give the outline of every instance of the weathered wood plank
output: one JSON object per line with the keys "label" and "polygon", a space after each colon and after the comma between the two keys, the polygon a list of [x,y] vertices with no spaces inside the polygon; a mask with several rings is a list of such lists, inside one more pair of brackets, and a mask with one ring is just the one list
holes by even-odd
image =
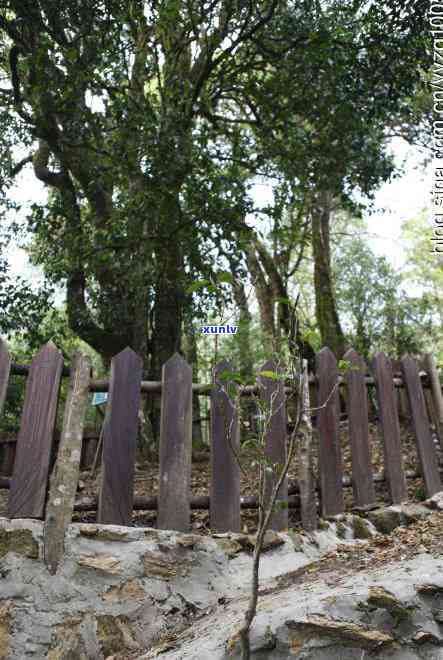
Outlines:
{"label": "weathered wood plank", "polygon": [[103,439],[102,470],[97,521],[103,523],[129,525],[132,520],[134,471],[135,467],[135,454],[138,426],[138,412],[141,392],[140,387],[142,375],[142,360],[131,348],[127,348],[112,359],[109,397],[107,405]]}
{"label": "weathered wood plank", "polygon": [[317,529],[318,523],[316,491],[316,487],[313,462],[314,461],[313,434],[310,409],[310,391],[308,369],[306,359],[303,362],[303,372],[301,398],[300,423],[296,448],[298,458],[299,472],[300,509],[302,526],[304,530],[309,532]]}
{"label": "weathered wood plank", "polygon": [[72,519],[79,474],[84,422],[89,393],[88,389],[91,371],[91,363],[89,358],[78,352],[74,357],[71,372],[69,387],[65,407],[62,432],[57,459],[51,478],[48,502],[46,509],[44,531],[44,560],[51,574],[55,574],[63,556],[65,533]]}
{"label": "weathered wood plank", "polygon": [[12,475],[13,471],[16,449],[16,442],[12,442],[8,443],[0,444],[0,454],[1,456],[0,473],[4,475]]}
{"label": "weathered wood plank", "polygon": [[319,435],[319,458],[321,501],[321,508],[323,517],[328,517],[343,513],[344,507],[342,485],[342,461],[339,430],[339,410],[338,371],[336,358],[330,349],[325,346],[316,356],[316,370],[318,378],[318,406],[322,408],[318,411],[317,424]]}
{"label": "weathered wood plank", "polygon": [[367,392],[365,381],[367,366],[364,360],[354,349],[349,349],[343,357],[349,364],[349,368],[346,374],[349,430],[352,462],[353,493],[356,506],[362,507],[369,506],[375,503],[375,493],[372,476],[373,476],[371,453],[369,442],[368,407]]}
{"label": "weathered wood plank", "polygon": [[443,398],[440,380],[435,358],[432,354],[425,354],[423,364],[429,378],[433,403],[436,417],[436,430],[442,451],[443,451]]}
{"label": "weathered wood plank", "polygon": [[5,342],[0,339],[0,418],[1,418],[6,397],[9,379],[11,364],[11,359]]}
{"label": "weathered wood plank", "polygon": [[185,532],[189,530],[190,524],[191,466],[192,458],[192,367],[177,353],[163,365],[162,380],[161,415],[160,432],[160,464],[159,503],[157,525],[158,529],[167,529]]}
{"label": "weathered wood plank", "polygon": [[397,504],[407,500],[407,489],[402,456],[398,413],[394,393],[393,376],[391,362],[384,353],[377,353],[370,366],[376,382],[376,388],[379,412],[379,422],[383,439],[385,468],[388,480],[392,502]]}
{"label": "weathered wood plank", "polygon": [[401,361],[402,371],[406,386],[412,416],[412,420],[420,463],[427,495],[429,497],[442,489],[442,486],[438,469],[437,457],[432,438],[426,408],[424,397],[417,364],[413,358],[409,356],[404,356]]}
{"label": "weathered wood plank", "polygon": [[99,439],[99,435],[93,437],[89,437],[83,438],[82,449],[82,453],[80,467],[81,470],[86,470],[90,469],[93,463],[96,452]]}
{"label": "weathered wood plank", "polygon": [[48,342],[37,354],[32,362],[26,384],[25,397],[16,448],[16,454],[8,504],[8,518],[43,518],[44,514],[53,442],[60,383],[63,365],[63,357],[52,342]]}
{"label": "weathered wood plank", "polygon": [[[265,471],[264,492],[264,507],[267,508],[272,491],[286,460],[287,419],[286,414],[285,397],[282,380],[275,380],[271,378],[259,375],[257,381],[260,387],[260,396],[264,405],[265,414],[269,417],[264,439],[264,449],[266,457],[276,466],[272,473]],[[269,528],[278,531],[288,529],[288,514],[287,503],[288,491],[287,479],[286,477],[277,495],[276,506],[269,523]],[[281,371],[273,360],[269,360],[261,367],[261,372],[271,372],[277,374]]]}
{"label": "weathered wood plank", "polygon": [[213,376],[214,386],[211,398],[211,454],[210,523],[212,531],[223,532],[231,531],[240,532],[240,469],[236,456],[240,447],[240,440],[238,415],[228,394],[228,382],[220,380],[220,375],[226,371],[232,372],[232,368],[228,361],[222,361],[214,369]]}

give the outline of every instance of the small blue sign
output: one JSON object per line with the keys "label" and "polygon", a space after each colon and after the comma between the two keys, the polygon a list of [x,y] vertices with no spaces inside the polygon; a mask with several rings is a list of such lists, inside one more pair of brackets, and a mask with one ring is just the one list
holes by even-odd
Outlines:
{"label": "small blue sign", "polygon": [[108,397],[108,393],[103,392],[95,392],[93,395],[92,401],[92,405],[94,406],[101,405],[107,402]]}

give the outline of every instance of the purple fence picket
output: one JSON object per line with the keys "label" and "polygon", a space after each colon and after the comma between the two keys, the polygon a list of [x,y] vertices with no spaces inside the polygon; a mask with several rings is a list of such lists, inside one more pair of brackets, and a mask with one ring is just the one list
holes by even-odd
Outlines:
{"label": "purple fence picket", "polygon": [[191,467],[192,453],[192,369],[177,352],[163,367],[163,380],[161,404],[160,447],[160,472],[157,528],[162,529],[170,529],[184,532],[189,530],[190,522]]}
{"label": "purple fence picket", "polygon": [[8,385],[11,362],[11,359],[8,352],[6,344],[0,339],[0,417],[1,417],[6,397]]}
{"label": "purple fence picket", "polygon": [[12,475],[15,458],[16,444],[16,438],[12,437],[10,438],[3,438],[0,443],[0,474],[9,476]]}
{"label": "purple fence picket", "polygon": [[435,428],[440,444],[441,449],[443,452],[443,398],[439,374],[435,358],[430,354],[425,354],[423,363],[430,382],[430,393],[434,408],[435,422]]}
{"label": "purple fence picket", "polygon": [[44,514],[53,442],[60,383],[63,366],[63,357],[52,342],[48,342],[37,354],[32,362],[27,379],[25,397],[16,449],[16,454],[8,501],[8,517],[13,518],[43,518]]}
{"label": "purple fence picket", "polygon": [[343,357],[349,364],[349,368],[346,374],[347,392],[347,401],[350,443],[352,460],[352,479],[354,500],[357,507],[366,507],[374,505],[375,499],[371,453],[369,443],[368,409],[367,392],[365,381],[367,368],[364,359],[353,349],[349,349]]}
{"label": "purple fence picket", "polygon": [[138,429],[138,415],[141,389],[142,359],[128,347],[112,359],[108,402],[103,439],[102,468],[102,477],[97,515],[97,522],[126,525],[132,522],[134,472],[135,464],[135,452]]}
{"label": "purple fence picket", "polygon": [[419,458],[426,491],[428,498],[442,489],[437,458],[431,434],[424,396],[419,374],[418,367],[414,359],[409,356],[404,356],[401,361],[402,371],[409,399],[412,417],[412,422],[414,430]]}
{"label": "purple fence picket", "polygon": [[222,361],[215,368],[213,373],[214,387],[211,397],[211,476],[210,499],[210,525],[212,530],[219,532],[240,532],[240,469],[235,454],[239,451],[240,443],[238,417],[237,412],[233,410],[232,403],[228,393],[228,382],[220,380],[220,375],[224,372],[232,372],[232,368],[228,361]]}
{"label": "purple fence picket", "polygon": [[[274,486],[278,478],[278,474],[286,463],[286,452],[287,422],[283,381],[260,375],[257,380],[260,385],[261,396],[265,409],[270,417],[269,422],[264,440],[266,457],[279,466],[271,473],[265,472],[265,495],[264,504],[266,508]],[[285,478],[277,496],[276,507],[270,520],[269,528],[278,531],[288,529],[288,491],[287,478]],[[261,368],[260,372],[270,372],[277,375],[281,371],[273,360],[269,360]]]}
{"label": "purple fence picket", "polygon": [[344,509],[342,482],[342,461],[339,432],[339,410],[338,371],[336,358],[329,348],[325,346],[316,356],[316,369],[318,380],[318,403],[319,409],[317,419],[317,424],[319,435],[319,460],[321,501],[322,517],[330,517],[343,513]]}
{"label": "purple fence picket", "polygon": [[379,412],[379,421],[383,439],[385,470],[389,484],[392,503],[397,504],[407,500],[407,488],[401,449],[400,430],[397,406],[394,394],[393,373],[390,359],[383,353],[377,353],[370,366],[375,379]]}

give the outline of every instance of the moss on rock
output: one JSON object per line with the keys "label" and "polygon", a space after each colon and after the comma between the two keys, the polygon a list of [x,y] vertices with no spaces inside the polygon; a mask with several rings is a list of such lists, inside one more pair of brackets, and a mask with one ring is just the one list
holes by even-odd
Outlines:
{"label": "moss on rock", "polygon": [[33,559],[37,559],[39,555],[39,548],[38,543],[30,530],[20,529],[11,529],[13,530],[0,529],[0,558],[4,557],[9,552],[21,555]]}

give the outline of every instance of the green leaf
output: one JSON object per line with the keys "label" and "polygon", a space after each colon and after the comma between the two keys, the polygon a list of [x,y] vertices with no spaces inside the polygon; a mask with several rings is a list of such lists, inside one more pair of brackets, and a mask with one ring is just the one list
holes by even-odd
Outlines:
{"label": "green leaf", "polygon": [[259,376],[270,379],[275,381],[279,380],[281,376],[277,373],[272,371],[261,371],[260,373],[259,371]]}
{"label": "green leaf", "polygon": [[232,274],[226,271],[222,271],[218,273],[216,277],[219,282],[224,283],[231,283],[233,282],[233,278]]}
{"label": "green leaf", "polygon": [[201,280],[191,283],[186,289],[186,293],[192,293],[196,291],[209,285],[210,285],[210,281],[206,279],[202,280]]}
{"label": "green leaf", "polygon": [[351,364],[349,361],[345,360],[340,360],[338,363],[338,370],[342,373],[346,373],[351,368]]}

